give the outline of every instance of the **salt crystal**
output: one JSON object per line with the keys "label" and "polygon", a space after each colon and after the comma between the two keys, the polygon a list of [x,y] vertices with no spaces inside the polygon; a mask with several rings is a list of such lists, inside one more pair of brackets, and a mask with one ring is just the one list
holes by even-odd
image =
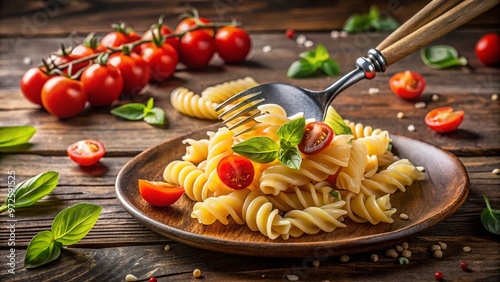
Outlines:
{"label": "salt crystal", "polygon": [[409,125],[408,127],[408,131],[412,131],[411,132],[415,131],[415,126],[413,125]]}
{"label": "salt crystal", "polygon": [[332,30],[330,34],[331,38],[339,38],[340,36],[340,32],[335,30]]}
{"label": "salt crystal", "polygon": [[305,35],[302,34],[300,35],[296,38],[296,43],[301,45],[305,43],[306,41],[307,40]]}
{"label": "salt crystal", "polygon": [[307,47],[312,47],[314,45],[313,41],[309,40],[307,40],[304,42],[304,46]]}
{"label": "salt crystal", "polygon": [[272,47],[268,45],[267,45],[263,47],[262,50],[264,53],[267,53],[271,51],[272,49]]}
{"label": "salt crystal", "polygon": [[415,108],[421,109],[426,107],[426,103],[424,102],[419,102],[414,104]]}

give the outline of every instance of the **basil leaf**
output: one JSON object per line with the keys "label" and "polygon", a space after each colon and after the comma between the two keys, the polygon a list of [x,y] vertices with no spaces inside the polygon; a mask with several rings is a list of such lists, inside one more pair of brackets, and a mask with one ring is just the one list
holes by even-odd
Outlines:
{"label": "basil leaf", "polygon": [[306,60],[312,64],[312,65],[316,65],[317,64],[316,57],[316,51],[314,50],[308,50],[310,51],[305,51],[300,53],[299,56],[300,57]]}
{"label": "basil leaf", "polygon": [[130,103],[118,107],[111,110],[111,114],[118,116],[127,120],[142,120],[144,117],[145,106],[143,104],[139,103]]}
{"label": "basil leaf", "polygon": [[371,21],[371,25],[375,28],[375,30],[384,32],[385,31],[392,31],[396,30],[399,26],[399,24],[394,18],[390,17],[384,17],[372,22]]}
{"label": "basil leaf", "polygon": [[268,163],[273,161],[277,158],[277,153],[280,147],[275,141],[270,138],[258,136],[259,137],[253,137],[247,140],[232,146],[233,151],[254,161],[260,163]]}
{"label": "basil leaf", "polygon": [[149,111],[150,110],[153,108],[154,103],[154,99],[152,98],[151,98],[147,101],[146,106],[146,108],[145,109]]}
{"label": "basil leaf", "polygon": [[286,142],[290,147],[297,146],[301,141],[304,133],[305,125],[305,117],[301,117],[284,124],[279,128],[277,132],[277,136],[281,143]]}
{"label": "basil leaf", "polygon": [[467,58],[459,56],[457,51],[454,47],[446,45],[438,45],[434,46],[421,49],[421,53],[420,53],[422,61],[428,66],[432,68],[438,69],[442,69],[455,66],[463,66],[467,65]]}
{"label": "basil leaf", "polygon": [[332,190],[328,193],[336,200],[341,200],[341,196],[339,192],[335,190]]}
{"label": "basil leaf", "polygon": [[343,30],[350,33],[354,33],[366,31],[370,29],[371,25],[371,19],[369,16],[360,14],[352,14],[346,21],[343,26]]}
{"label": "basil leaf", "polygon": [[17,185],[14,192],[9,194],[4,204],[0,208],[0,212],[5,211],[9,207],[13,207],[18,208],[30,206],[32,205],[45,196],[52,192],[58,183],[59,177],[59,173],[57,172],[50,171],[48,172],[42,173],[35,176],[22,182]]}
{"label": "basil leaf", "polygon": [[293,169],[298,170],[300,169],[300,166],[302,161],[302,157],[297,147],[291,147],[286,150],[282,149],[278,151],[278,158],[281,163],[286,166]]}
{"label": "basil leaf", "polygon": [[102,207],[96,205],[84,203],[80,203],[71,207],[67,208],[62,211],[55,217],[51,228],[54,235],[54,240],[65,246],[71,245],[79,242],[91,230],[98,219],[102,210]]}
{"label": "basil leaf", "polygon": [[28,142],[35,133],[36,129],[32,126],[9,126],[5,127],[0,127],[0,148],[5,147],[9,147],[23,144]]}
{"label": "basil leaf", "polygon": [[43,265],[52,261],[56,259],[60,256],[61,250],[61,244],[55,241],[52,231],[42,231],[33,237],[29,244],[25,254],[24,265],[25,268],[34,268]]}
{"label": "basil leaf", "polygon": [[291,78],[302,78],[307,77],[311,75],[317,71],[317,66],[316,66],[309,61],[305,59],[300,59],[300,60],[293,62],[290,66],[287,72],[287,76]]}
{"label": "basil leaf", "polygon": [[165,121],[165,115],[164,110],[158,107],[154,107],[145,115],[144,120],[147,123],[153,125],[164,125]]}
{"label": "basil leaf", "polygon": [[378,7],[372,5],[368,13],[357,13],[352,15],[348,18],[344,24],[343,29],[344,30],[350,33],[363,32],[374,30],[377,31],[393,31],[399,27],[399,23],[393,18],[389,16],[381,16]]}
{"label": "basil leaf", "polygon": [[322,71],[326,74],[330,76],[338,76],[340,72],[340,67],[338,63],[332,59],[328,59],[322,62],[320,67]]}
{"label": "basil leaf", "polygon": [[345,123],[342,117],[337,113],[333,107],[329,106],[324,122],[332,128],[335,133],[335,134],[339,135],[346,134],[352,134],[351,128],[345,124]]}
{"label": "basil leaf", "polygon": [[320,44],[316,47],[315,54],[315,58],[316,62],[322,62],[328,59],[329,59],[329,54],[327,50],[324,45]]}
{"label": "basil leaf", "polygon": [[370,19],[371,20],[375,20],[375,21],[379,19],[380,17],[380,13],[378,7],[374,5],[373,4],[370,8],[368,15],[367,15]]}
{"label": "basil leaf", "polygon": [[483,195],[484,200],[486,204],[486,208],[482,211],[481,216],[481,220],[485,228],[490,232],[494,234],[500,235],[500,210],[493,210],[491,207],[489,200],[486,195]]}

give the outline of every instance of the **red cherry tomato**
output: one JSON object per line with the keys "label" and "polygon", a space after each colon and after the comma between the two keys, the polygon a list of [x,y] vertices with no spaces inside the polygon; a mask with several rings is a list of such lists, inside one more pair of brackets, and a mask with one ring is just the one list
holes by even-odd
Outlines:
{"label": "red cherry tomato", "polygon": [[86,57],[96,53],[96,50],[93,49],[82,44],[78,45],[72,49],[71,53],[72,55],[77,57],[78,58]]}
{"label": "red cherry tomato", "polygon": [[22,77],[20,84],[21,90],[26,99],[33,103],[37,104],[41,106],[44,105],[42,103],[41,94],[43,86],[51,77],[43,72],[42,70],[37,67],[33,67],[26,71]]}
{"label": "red cherry tomato", "polygon": [[251,47],[251,40],[247,32],[237,27],[231,26],[226,26],[221,28],[217,32],[216,37],[216,50],[219,55],[225,62],[232,63],[237,63],[245,60],[250,51]]}
{"label": "red cherry tomato", "polygon": [[500,35],[493,33],[489,33],[480,38],[476,44],[475,49],[476,54],[479,60],[485,65],[490,66],[496,65],[500,63]]}
{"label": "red cherry tomato", "polygon": [[216,48],[215,42],[212,36],[201,30],[195,30],[187,33],[181,38],[179,46],[179,58],[181,62],[189,68],[199,68],[207,66],[212,58],[215,52]]}
{"label": "red cherry tomato", "polygon": [[122,92],[126,95],[135,95],[139,93],[148,83],[150,79],[149,68],[148,64],[138,55],[134,53],[127,55],[121,52],[111,55],[108,62],[112,65],[119,69],[123,79],[123,88]]}
{"label": "red cherry tomato", "polygon": [[464,118],[464,112],[460,110],[456,111],[450,107],[443,107],[432,110],[426,114],[425,118],[425,122],[428,127],[437,132],[450,132],[456,130],[462,122]]}
{"label": "red cherry tomato", "polygon": [[325,123],[321,122],[312,122],[307,124],[305,128],[303,137],[301,141],[298,146],[300,151],[305,154],[314,154],[319,152],[328,146],[331,142],[335,134],[331,127]]}
{"label": "red cherry tomato", "polygon": [[[81,58],[81,57],[78,56],[70,53],[68,54],[63,53],[59,54],[55,54],[51,55],[48,59],[49,64],[57,67],[71,62]],[[71,67],[71,74],[70,71],[70,66],[66,67],[63,71],[64,74],[69,74],[73,75],[75,74],[80,70],[90,64],[88,63],[90,62],[80,62],[82,63],[72,64]]]}
{"label": "red cherry tomato", "polygon": [[[192,18],[186,18],[182,20],[181,20],[176,27],[175,32],[177,32],[177,33],[186,31],[196,26],[197,24],[196,19]],[[203,31],[212,37],[214,36],[214,32],[213,28],[204,28],[202,29],[198,29]],[[199,19],[199,23],[204,24],[210,23],[211,21],[205,18],[201,17]]]}
{"label": "red cherry tomato", "polygon": [[336,186],[336,184],[338,176],[340,173],[342,169],[342,167],[340,167],[335,174],[329,175],[326,179],[326,180],[331,186],[331,187],[335,188]]}
{"label": "red cherry tomato", "polygon": [[219,177],[224,184],[232,189],[239,190],[243,189],[247,187],[252,183],[254,176],[255,171],[252,162],[248,159],[242,156],[236,155],[230,155],[221,159],[218,164],[217,168],[217,172]]}
{"label": "red cherry tomato", "polygon": [[100,142],[95,140],[88,139],[86,140],[82,140],[72,144],[67,148],[67,153],[71,160],[78,164],[82,166],[90,166],[96,164],[103,157],[105,153],[105,149],[104,145]]}
{"label": "red cherry tomato", "polygon": [[[142,40],[152,40],[153,38],[153,34],[158,38],[158,25],[154,25],[153,28],[153,32],[150,29],[145,32],[142,37]],[[166,43],[170,44],[174,49],[178,49],[179,39],[178,37],[172,37],[167,39],[166,38]],[[160,34],[163,36],[170,34],[174,33],[173,32],[168,26],[162,25],[160,27]],[[144,50],[146,46],[146,44],[142,44],[140,45],[141,49],[141,55]]]}
{"label": "red cherry tomato", "polygon": [[169,44],[166,42],[161,46],[157,46],[153,43],[146,43],[143,49],[142,53],[142,57],[146,62],[149,66],[149,72],[151,76],[151,80],[159,82],[169,77],[174,73],[178,60],[178,56],[176,50]]}
{"label": "red cherry tomato", "polygon": [[139,189],[140,194],[148,203],[154,206],[160,207],[164,207],[169,206],[176,202],[184,193],[184,188],[180,186],[171,184],[164,182],[155,182],[139,179],[138,183]]}
{"label": "red cherry tomato", "polygon": [[123,88],[123,79],[120,72],[117,68],[110,64],[101,65],[97,63],[95,63],[86,68],[83,72],[80,79],[83,87],[83,90],[86,95],[89,102],[92,106],[108,106],[120,96]]}
{"label": "red cherry tomato", "polygon": [[82,112],[88,99],[82,89],[82,84],[78,81],[69,78],[64,76],[57,76],[49,79],[43,86],[41,96],[43,105],[46,110],[53,115],[59,118],[69,118],[77,115]]}
{"label": "red cherry tomato", "polygon": [[389,82],[391,90],[397,95],[404,99],[414,99],[420,96],[423,92],[426,85],[425,79],[418,73],[410,71],[403,72],[397,73],[390,78]]}
{"label": "red cherry tomato", "polygon": [[[138,34],[133,31],[127,29],[127,27],[122,24],[115,27],[115,30],[107,34],[102,38],[100,43],[101,45],[99,49],[102,51],[106,50],[106,47],[120,47],[121,45],[131,43],[139,40],[142,38]],[[140,53],[140,48],[141,47],[137,46],[132,50],[136,53]]]}

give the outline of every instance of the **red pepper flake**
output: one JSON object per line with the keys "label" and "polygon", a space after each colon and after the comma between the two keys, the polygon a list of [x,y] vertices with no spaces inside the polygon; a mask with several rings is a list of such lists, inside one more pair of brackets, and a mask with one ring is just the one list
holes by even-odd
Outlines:
{"label": "red pepper flake", "polygon": [[441,281],[444,279],[444,276],[442,272],[435,272],[434,276],[436,280]]}
{"label": "red pepper flake", "polygon": [[289,39],[293,39],[295,37],[295,33],[293,29],[287,29],[285,32],[287,38]]}

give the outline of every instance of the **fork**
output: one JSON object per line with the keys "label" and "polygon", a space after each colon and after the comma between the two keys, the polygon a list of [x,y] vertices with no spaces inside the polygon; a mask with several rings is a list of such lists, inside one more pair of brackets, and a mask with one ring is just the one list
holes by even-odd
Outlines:
{"label": "fork", "polygon": [[[263,84],[243,91],[226,100],[216,107],[217,112],[225,110],[218,116],[229,129],[234,129],[251,121],[260,114],[258,107],[263,104],[278,104],[290,115],[302,112],[305,118],[310,118],[323,121],[328,107],[331,103],[342,91],[363,79],[373,79],[377,72],[384,72],[391,65],[415,51],[455,29],[498,4],[500,0],[433,0],[384,40],[375,48],[368,51],[366,57],[361,57],[356,60],[356,68],[338,80],[329,87],[322,91],[314,91],[283,83],[273,83]],[[230,121],[236,121],[229,126]]]}

